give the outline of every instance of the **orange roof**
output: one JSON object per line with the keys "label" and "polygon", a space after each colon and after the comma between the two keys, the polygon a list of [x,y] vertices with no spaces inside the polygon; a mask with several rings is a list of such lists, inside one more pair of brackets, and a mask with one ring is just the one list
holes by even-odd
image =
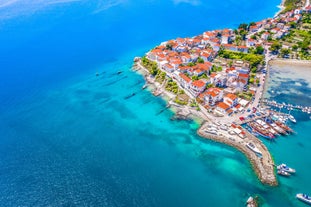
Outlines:
{"label": "orange roof", "polygon": [[246,78],[248,79],[249,77],[249,75],[247,74],[239,73],[239,77]]}
{"label": "orange roof", "polygon": [[154,49],[150,52],[155,53],[159,53],[163,51],[160,49],[156,49],[158,48]]}
{"label": "orange roof", "polygon": [[170,64],[165,64],[165,67],[169,68],[173,68],[174,67]]}
{"label": "orange roof", "polygon": [[209,88],[206,93],[207,94],[213,96],[211,97],[215,97],[222,91],[218,88]]}
{"label": "orange roof", "polygon": [[200,63],[196,65],[195,68],[196,68],[203,71],[208,71],[209,70],[209,66],[204,64],[205,63]]}
{"label": "orange roof", "polygon": [[192,82],[192,85],[197,87],[200,88],[204,87],[205,85],[206,84],[202,81],[200,80],[196,80]]}
{"label": "orange roof", "polygon": [[218,74],[214,73],[211,73],[210,76],[212,78],[213,78]]}
{"label": "orange roof", "polygon": [[248,82],[246,81],[243,79],[238,81],[244,84],[246,84]]}
{"label": "orange roof", "polygon": [[188,66],[179,66],[179,68],[178,66],[179,70],[183,70],[186,71],[190,69],[190,67]]}
{"label": "orange roof", "polygon": [[238,48],[243,49],[247,49],[249,47],[245,46],[238,46]]}
{"label": "orange roof", "polygon": [[188,83],[192,82],[191,81],[191,79],[189,77],[182,73],[180,73],[179,76]]}
{"label": "orange roof", "polygon": [[217,104],[217,107],[221,108],[225,110],[227,110],[231,107],[230,106],[223,102],[221,102]]}
{"label": "orange roof", "polygon": [[225,97],[229,98],[229,99],[233,100],[237,99],[237,96],[231,93],[227,94]]}

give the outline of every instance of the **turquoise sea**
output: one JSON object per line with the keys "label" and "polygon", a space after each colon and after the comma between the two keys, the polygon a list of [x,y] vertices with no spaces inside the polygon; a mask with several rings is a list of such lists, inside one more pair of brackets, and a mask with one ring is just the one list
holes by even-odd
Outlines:
{"label": "turquoise sea", "polygon": [[[297,135],[279,138],[276,143],[267,143],[276,162],[285,162],[297,169],[297,174],[289,179],[279,178],[280,186],[275,188],[263,186],[257,179],[244,155],[227,146],[202,139],[195,134],[199,124],[192,121],[173,121],[169,119],[175,114],[168,110],[163,111],[166,104],[161,98],[156,98],[147,90],[141,91],[144,81],[141,76],[131,71],[132,61],[135,56],[140,56],[161,42],[172,38],[196,35],[211,29],[235,27],[240,23],[260,20],[275,15],[280,0],[263,0],[258,7],[258,1],[248,0],[211,2],[202,0],[135,0],[88,0],[0,0],[0,191],[0,206],[140,206],[225,206],[243,206],[248,195],[259,194],[264,206],[305,206],[293,197],[299,192],[311,193],[309,176],[311,148],[308,133],[311,123],[306,116],[297,116],[298,124],[293,127]],[[285,93],[275,99],[296,102],[302,101],[305,97]],[[310,96],[310,89],[307,83],[297,88]],[[135,97],[125,98],[135,91]],[[289,80],[280,80],[285,86]]]}

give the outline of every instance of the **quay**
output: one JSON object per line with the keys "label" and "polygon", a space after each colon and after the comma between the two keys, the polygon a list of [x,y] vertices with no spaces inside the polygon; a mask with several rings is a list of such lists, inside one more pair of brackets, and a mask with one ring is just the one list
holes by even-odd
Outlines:
{"label": "quay", "polygon": [[236,124],[240,125],[248,123],[256,120],[259,119],[268,117],[270,115],[265,114],[264,115],[258,116],[252,117],[254,118],[245,119],[242,121],[240,120],[236,121]]}
{"label": "quay", "polygon": [[[197,132],[201,137],[205,138],[231,146],[242,152],[247,157],[256,173],[261,182],[268,185],[274,186],[278,185],[274,170],[274,163],[270,153],[267,148],[262,142],[262,141],[258,139],[253,135],[244,130],[245,134],[244,139],[237,135],[231,135],[224,131],[220,133],[216,134],[211,134],[206,131],[207,125],[208,127],[209,122],[205,122],[198,130]],[[248,143],[252,143],[262,152],[262,156],[258,156],[245,145]]]}

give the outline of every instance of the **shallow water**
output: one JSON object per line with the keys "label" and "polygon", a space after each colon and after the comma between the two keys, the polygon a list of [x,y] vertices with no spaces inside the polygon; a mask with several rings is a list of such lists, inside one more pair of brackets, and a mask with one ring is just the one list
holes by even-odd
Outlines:
{"label": "shallow water", "polygon": [[[297,206],[302,205],[293,197],[296,192],[307,192],[308,182],[304,162],[297,162],[308,154],[309,144],[300,132],[311,123],[302,121],[293,128],[299,133],[292,137],[281,138],[274,144],[267,143],[272,152],[276,162],[286,162],[297,169],[297,175],[289,179],[280,179],[281,187],[272,188],[261,185],[257,179],[244,155],[229,147],[200,138],[195,134],[199,124],[192,121],[170,121],[173,114],[169,109],[161,112],[167,104],[160,98],[154,97],[146,90],[140,90],[144,83],[142,76],[131,71],[132,59],[142,54],[162,41],[180,36],[191,36],[209,29],[229,27],[270,16],[276,12],[278,1],[263,1],[260,8],[257,1],[230,1],[209,3],[205,1],[114,1],[75,1],[63,3],[53,3],[12,1],[8,6],[1,6],[0,61],[1,66],[0,87],[0,140],[0,206],[219,206],[242,206],[249,194],[259,194],[264,198],[265,206]],[[0,1],[0,5],[6,5],[7,1]],[[127,99],[133,93],[137,94]]]}

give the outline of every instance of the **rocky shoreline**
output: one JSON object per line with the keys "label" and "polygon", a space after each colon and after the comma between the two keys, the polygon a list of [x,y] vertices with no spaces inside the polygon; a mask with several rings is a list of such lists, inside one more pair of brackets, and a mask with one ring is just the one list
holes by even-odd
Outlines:
{"label": "rocky shoreline", "polygon": [[[231,139],[227,137],[214,135],[205,133],[204,130],[206,123],[205,123],[196,131],[201,137],[205,138],[231,146],[243,153],[247,158],[250,162],[252,166],[260,181],[265,184],[272,186],[277,186],[278,184],[276,177],[274,173],[274,163],[272,159],[271,155],[265,145],[259,140],[251,134],[247,134],[247,137],[243,140],[235,138],[236,139]],[[249,142],[256,143],[256,147],[257,145],[263,154],[262,158],[258,157],[255,153],[248,149],[245,144]]]}
{"label": "rocky shoreline", "polygon": [[[195,109],[188,106],[180,106],[175,104],[171,101],[174,96],[175,95],[165,90],[165,88],[158,83],[153,80],[149,80],[149,71],[140,64],[140,59],[135,57],[134,63],[133,70],[144,76],[148,85],[154,90],[161,90],[161,96],[168,102],[169,106],[173,106],[173,111],[176,113],[175,118],[178,119],[198,118],[202,123],[200,127],[197,131],[197,134],[203,138],[210,139],[210,140],[225,144],[235,148],[244,154],[250,162],[254,170],[260,181],[264,184],[272,186],[277,186],[278,184],[275,174],[274,169],[274,163],[270,153],[264,144],[257,138],[246,131],[246,137],[241,139],[238,135],[224,136],[220,136],[206,133],[205,129],[208,124],[213,123],[209,116],[202,111],[198,111]],[[250,142],[254,143],[260,149],[262,153],[262,157],[258,157],[254,152],[247,148],[246,144]]]}

